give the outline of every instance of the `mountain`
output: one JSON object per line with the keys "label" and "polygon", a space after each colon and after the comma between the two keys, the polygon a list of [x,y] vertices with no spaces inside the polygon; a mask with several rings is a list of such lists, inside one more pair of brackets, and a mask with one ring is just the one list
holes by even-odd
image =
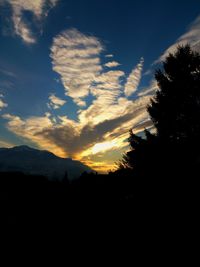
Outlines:
{"label": "mountain", "polygon": [[12,172],[16,171],[22,172],[26,174],[39,175],[43,175],[47,177],[51,180],[61,180],[65,178],[66,172],[69,180],[77,179],[84,171],[88,172],[92,172],[92,169],[78,161],[73,160],[70,158],[61,158],[48,151],[35,149],[31,148],[27,146],[18,146],[11,148],[0,148],[0,172]]}

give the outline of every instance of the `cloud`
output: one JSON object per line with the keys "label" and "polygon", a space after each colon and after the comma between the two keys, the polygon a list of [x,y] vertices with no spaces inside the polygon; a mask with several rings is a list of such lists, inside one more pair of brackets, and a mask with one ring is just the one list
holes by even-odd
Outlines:
{"label": "cloud", "polygon": [[79,107],[83,107],[86,106],[86,102],[83,100],[79,98],[75,98],[74,100],[74,104],[75,102]]}
{"label": "cloud", "polygon": [[4,97],[1,93],[0,95],[0,111],[4,108],[5,108],[9,105],[3,101],[2,98]]}
{"label": "cloud", "polygon": [[54,38],[53,44],[51,48],[51,54],[53,69],[56,72],[61,76],[61,80],[65,89],[66,95],[70,96],[77,104],[84,104],[80,100],[88,95],[89,93],[92,82],[94,81],[96,76],[98,76],[102,69],[100,62],[100,54],[103,50],[103,46],[97,38],[92,36],[87,36],[75,29],[71,29],[61,33],[61,34]]}
{"label": "cloud", "polygon": [[117,141],[116,143],[113,139],[112,141],[108,141],[100,143],[96,143],[92,148],[91,150],[92,154],[96,154],[100,152],[102,153],[111,149],[115,149],[113,148],[117,147]]}
{"label": "cloud", "polygon": [[[78,122],[69,119],[65,116],[59,116],[55,122],[50,114],[40,117],[31,117],[24,120],[17,116],[6,114],[2,117],[8,121],[7,125],[8,129],[18,135],[28,139],[37,144],[42,148],[50,150],[56,154],[62,156],[69,156],[81,160],[90,154],[94,154],[96,144],[109,142],[109,146],[106,150],[112,149],[118,147],[126,147],[128,143],[123,141],[128,138],[128,132],[133,126],[136,132],[141,130],[143,126],[140,122],[147,120],[148,116],[146,110],[146,106],[149,100],[149,97],[144,97],[134,102],[125,99],[120,104],[125,104],[121,106],[118,104],[113,105],[113,117],[102,117],[101,122],[95,124],[92,120],[87,122],[79,118]],[[106,147],[102,147],[104,151]]]}
{"label": "cloud", "polygon": [[81,124],[81,125],[85,125],[90,124],[94,126],[99,124],[107,120],[110,120],[119,116],[123,113],[125,108],[126,108],[126,104],[123,105],[123,99],[119,97],[122,93],[123,88],[120,80],[124,76],[124,72],[120,71],[111,71],[103,73],[95,79],[95,83],[91,89],[91,93],[95,98],[91,104],[88,108],[79,112],[78,118]]}
{"label": "cloud", "polygon": [[124,91],[126,96],[130,96],[134,93],[135,93],[137,89],[141,79],[142,72],[144,60],[142,57],[140,61],[138,64],[135,68],[136,69],[133,69],[127,80],[127,82],[125,86],[125,91]]}
{"label": "cloud", "polygon": [[116,67],[120,65],[121,64],[115,61],[111,61],[113,62],[109,62],[105,64],[104,65],[104,66],[109,68]]}
{"label": "cloud", "polygon": [[20,36],[25,43],[29,44],[33,44],[37,41],[33,34],[30,26],[27,22],[24,17],[24,12],[27,11],[31,12],[36,20],[42,20],[43,16],[47,16],[48,11],[57,4],[58,0],[24,0],[3,0],[1,4],[9,4],[12,10],[12,14],[11,18],[14,26],[14,31],[16,35]]}
{"label": "cloud", "polygon": [[114,56],[112,54],[108,54],[104,56],[107,58],[112,58]]}
{"label": "cloud", "polygon": [[24,42],[28,44],[32,44],[36,43],[36,39],[33,35],[31,31],[26,24],[22,21],[20,16],[14,15],[13,18],[14,27],[15,31],[16,34],[21,37]]}
{"label": "cloud", "polygon": [[19,136],[24,138],[37,144],[40,148],[49,150],[60,156],[64,156],[64,154],[63,149],[51,142],[43,136],[38,134],[40,133],[39,132],[43,131],[47,128],[53,128],[55,124],[56,123],[52,120],[54,119],[49,116],[49,114],[45,114],[44,116],[38,117],[34,116],[27,119],[23,119],[18,116],[10,114],[3,114],[2,117],[8,121],[7,124],[7,128],[12,132]]}
{"label": "cloud", "polygon": [[66,101],[58,97],[57,97],[53,94],[52,93],[49,97],[49,101],[50,101],[48,104],[50,108],[57,109],[64,105],[66,102]]}
{"label": "cloud", "polygon": [[12,143],[7,142],[7,141],[0,140],[0,148],[10,148],[14,146],[14,144]]}
{"label": "cloud", "polygon": [[0,68],[0,73],[4,75],[12,78],[16,78],[16,74],[15,74],[12,72],[5,69]]}
{"label": "cloud", "polygon": [[[144,59],[142,59],[132,71],[130,75],[126,77],[124,71],[111,69],[108,72],[105,67],[101,62],[101,55],[104,51],[104,47],[98,38],[91,35],[84,34],[75,29],[70,29],[61,33],[54,38],[51,50],[51,55],[53,70],[60,75],[60,80],[64,87],[65,94],[73,99],[74,103],[80,107],[84,107],[78,109],[76,120],[69,119],[67,116],[54,116],[49,112],[42,116],[23,119],[16,115],[6,114],[2,116],[7,120],[7,128],[14,133],[22,137],[34,142],[42,148],[47,149],[62,157],[69,156],[84,162],[97,170],[112,169],[113,165],[105,155],[112,151],[114,155],[118,150],[121,153],[127,149],[128,144],[127,140],[129,133],[129,129],[133,129],[135,133],[140,133],[146,128],[152,129],[152,123],[146,109],[147,105],[154,92],[158,89],[156,81],[153,79],[148,86],[137,92],[137,89],[141,79]],[[200,37],[199,32],[200,16],[191,26],[188,32],[180,37],[178,41],[182,40],[192,43],[193,47],[198,48]],[[55,102],[55,95],[51,95],[50,104],[62,106]],[[128,99],[135,91],[134,100]],[[91,102],[88,104],[86,97],[91,96]],[[104,55],[108,58],[114,56],[110,55]],[[177,43],[170,47],[172,48],[176,47]]]}
{"label": "cloud", "polygon": [[6,104],[1,98],[0,101],[0,111],[4,108],[8,106],[7,102]]}
{"label": "cloud", "polygon": [[[94,158],[99,157],[100,153],[108,153],[117,149],[120,151],[127,149],[128,141],[129,129],[133,128],[136,133],[141,131],[146,127],[150,127],[150,123],[146,107],[149,101],[149,96],[147,93],[133,101],[128,99],[127,95],[135,90],[140,81],[143,63],[143,58],[140,62],[133,70],[127,80],[124,71],[120,70],[114,70],[114,64],[108,72],[101,61],[101,55],[105,48],[98,38],[93,36],[84,34],[75,29],[71,29],[61,33],[54,38],[51,50],[51,54],[53,70],[59,74],[66,95],[71,98],[78,107],[77,116],[76,120],[70,119],[66,116],[52,115],[51,110],[44,115],[39,117],[31,117],[23,119],[17,115],[6,114],[2,117],[7,120],[7,128],[14,133],[35,143],[43,149],[47,149],[60,156],[71,157],[82,161],[97,169],[102,169],[103,167],[100,162],[95,165]],[[50,94],[48,107],[55,109],[65,104],[65,100],[59,98],[54,94]],[[91,102],[86,101],[88,96],[90,96]],[[93,160],[90,159],[92,154]]]}
{"label": "cloud", "polygon": [[152,75],[152,71],[153,70],[149,69],[144,73],[143,72],[143,76],[145,76]]}
{"label": "cloud", "polygon": [[154,64],[159,63],[164,60],[169,53],[174,53],[178,45],[183,45],[190,44],[192,48],[193,49],[199,52],[200,52],[200,17],[199,15],[193,23],[192,23],[187,32],[180,36],[176,42],[172,45],[163,53],[159,59],[154,62]]}
{"label": "cloud", "polygon": [[137,94],[139,97],[151,94],[151,95],[155,93],[157,89],[158,90],[159,89],[157,83],[157,82],[154,78],[152,81],[151,79],[150,85],[148,87],[144,88]]}

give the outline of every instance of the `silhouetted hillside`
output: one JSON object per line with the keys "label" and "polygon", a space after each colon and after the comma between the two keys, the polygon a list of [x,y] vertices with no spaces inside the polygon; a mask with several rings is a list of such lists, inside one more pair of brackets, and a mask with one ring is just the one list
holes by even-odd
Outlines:
{"label": "silhouetted hillside", "polygon": [[61,180],[67,175],[69,180],[77,179],[84,171],[91,172],[92,170],[87,166],[78,161],[73,160],[70,158],[66,158],[66,159],[58,157],[52,153],[48,151],[44,151],[31,148],[27,146],[19,146],[11,148],[0,148],[0,172],[22,172],[26,174],[47,176],[51,180]]}

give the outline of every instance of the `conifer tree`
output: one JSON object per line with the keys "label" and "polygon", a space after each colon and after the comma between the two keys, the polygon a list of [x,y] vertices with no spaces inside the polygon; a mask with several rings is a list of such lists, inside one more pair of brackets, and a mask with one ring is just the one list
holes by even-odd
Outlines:
{"label": "conifer tree", "polygon": [[198,165],[200,158],[200,54],[191,50],[190,45],[178,46],[174,54],[170,53],[163,63],[163,67],[155,72],[155,77],[159,88],[156,93],[155,97],[152,98],[147,108],[156,132],[155,134],[151,134],[149,131],[145,130],[146,139],[138,137],[131,130],[129,141],[131,150],[124,155],[122,162],[123,168],[130,168],[143,175],[161,173],[167,172],[169,174],[172,170],[178,174],[187,170],[194,170]]}

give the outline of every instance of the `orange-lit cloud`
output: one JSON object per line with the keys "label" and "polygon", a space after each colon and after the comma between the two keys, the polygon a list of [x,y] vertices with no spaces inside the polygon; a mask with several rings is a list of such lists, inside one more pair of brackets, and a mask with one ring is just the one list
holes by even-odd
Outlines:
{"label": "orange-lit cloud", "polygon": [[115,67],[120,66],[120,63],[119,63],[115,61],[110,61],[112,62],[107,62],[107,63],[103,65],[106,67],[111,68]]}
{"label": "orange-lit cloud", "polygon": [[64,105],[66,102],[66,100],[64,100],[56,96],[54,95],[56,94],[51,94],[49,97],[49,103],[47,104],[49,108],[57,109]]}
{"label": "orange-lit cloud", "polygon": [[[71,29],[63,32],[54,38],[51,50],[51,54],[53,70],[59,74],[64,88],[65,94],[73,99],[78,108],[77,116],[77,120],[70,119],[66,116],[55,115],[52,109],[56,109],[65,104],[65,100],[59,98],[54,94],[50,95],[48,104],[51,108],[45,115],[38,117],[34,116],[24,119],[18,116],[4,113],[3,118],[7,120],[7,128],[14,133],[19,136],[36,143],[40,148],[49,150],[62,157],[71,157],[83,161],[96,170],[100,171],[105,171],[110,170],[114,167],[116,159],[110,153],[112,152],[119,157],[122,156],[117,151],[123,152],[128,146],[127,140],[129,133],[129,129],[133,128],[135,132],[139,132],[151,126],[146,108],[150,97],[147,93],[135,99],[134,101],[127,98],[137,90],[141,77],[143,58],[127,78],[123,70],[114,70],[110,67],[109,72],[101,62],[100,55],[105,49],[100,40],[93,36],[89,36],[82,33],[75,29]],[[90,94],[92,97],[92,102],[87,106],[85,99]],[[84,109],[81,108],[86,105]]]}

